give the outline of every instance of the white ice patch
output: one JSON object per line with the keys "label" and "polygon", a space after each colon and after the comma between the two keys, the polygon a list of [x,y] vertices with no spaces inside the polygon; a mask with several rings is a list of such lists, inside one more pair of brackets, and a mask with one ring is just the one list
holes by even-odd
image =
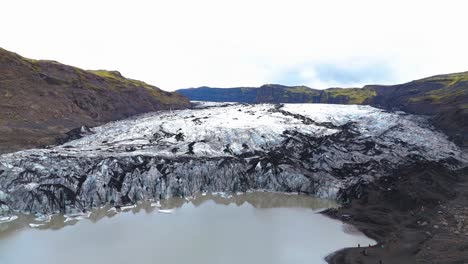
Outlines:
{"label": "white ice patch", "polygon": [[37,224],[31,223],[28,225],[32,228],[36,228],[46,225],[44,224]]}
{"label": "white ice patch", "polygon": [[174,212],[174,210],[172,209],[159,209],[158,211],[159,213],[170,214]]}
{"label": "white ice patch", "polygon": [[80,220],[88,218],[91,216],[92,212],[80,212],[78,213],[66,214],[63,216],[67,219],[64,221]]}
{"label": "white ice patch", "polygon": [[37,217],[33,220],[37,221],[42,222],[50,222],[52,217],[51,215],[37,215]]}
{"label": "white ice patch", "polygon": [[29,191],[31,191],[37,188],[39,185],[38,183],[30,182],[32,183],[25,184],[24,187],[26,189]]}
{"label": "white ice patch", "polygon": [[156,201],[158,202],[151,203],[151,207],[161,207],[160,201]]}
{"label": "white ice patch", "polygon": [[0,224],[3,223],[11,222],[19,218],[17,217],[19,216],[13,215],[12,216],[0,217]]}
{"label": "white ice patch", "polygon": [[8,195],[2,191],[0,191],[0,201],[5,201],[7,199]]}
{"label": "white ice patch", "polygon": [[137,207],[137,205],[130,205],[128,206],[124,206],[120,208],[122,211],[126,211]]}
{"label": "white ice patch", "polygon": [[232,198],[232,195],[230,193],[222,192],[213,192],[212,195],[219,196],[223,198],[228,199]]}
{"label": "white ice patch", "polygon": [[68,217],[68,218],[65,219],[64,222],[65,223],[73,221],[77,221],[77,219]]}

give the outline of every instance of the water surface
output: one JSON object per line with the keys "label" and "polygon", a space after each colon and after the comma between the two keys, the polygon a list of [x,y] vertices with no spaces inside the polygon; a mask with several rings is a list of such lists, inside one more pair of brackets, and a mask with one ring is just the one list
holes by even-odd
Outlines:
{"label": "water surface", "polygon": [[201,196],[191,201],[180,199],[171,199],[163,202],[160,209],[155,203],[145,203],[118,213],[112,208],[108,207],[93,211],[88,219],[79,221],[55,215],[49,222],[34,220],[34,216],[21,215],[16,221],[0,224],[0,264],[21,264],[25,263],[46,264],[110,263],[115,264],[151,264],[155,263],[176,264],[189,263],[193,264],[286,263],[325,263],[324,259],[328,254],[345,247],[375,243],[358,232],[350,232],[350,227],[317,213],[321,209],[337,206],[333,201],[306,196],[265,193],[248,193],[227,198],[211,195]]}

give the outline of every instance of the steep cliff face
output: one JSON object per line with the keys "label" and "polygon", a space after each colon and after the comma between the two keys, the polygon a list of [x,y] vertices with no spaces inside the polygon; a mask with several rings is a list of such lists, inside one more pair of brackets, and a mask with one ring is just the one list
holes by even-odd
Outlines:
{"label": "steep cliff face", "polygon": [[83,125],[92,126],[142,113],[165,109],[180,109],[189,107],[189,101],[184,97],[178,94],[163,91],[158,88],[139,81],[125,78],[117,71],[88,71],[51,61],[34,60],[25,58],[0,48],[0,153],[54,143],[56,138],[63,136],[65,132]]}
{"label": "steep cliff face", "polygon": [[0,203],[5,215],[14,210],[43,213],[82,211],[105,204],[125,205],[148,199],[157,199],[175,196],[190,196],[203,192],[262,190],[296,192],[347,200],[346,191],[354,186],[366,184],[382,177],[391,177],[394,170],[421,161],[438,163],[450,169],[464,166],[467,161],[460,149],[448,140],[445,135],[434,130],[424,117],[388,112],[368,106],[356,106],[309,104],[290,104],[282,105],[260,104],[252,105],[211,103],[200,105],[192,110],[162,111],[107,124],[103,126],[82,130],[84,137],[50,149],[34,149],[0,156]]}
{"label": "steep cliff face", "polygon": [[[401,110],[415,114],[432,116],[432,120],[436,127],[442,130],[461,146],[468,146],[468,72],[435,76],[403,84],[386,86],[378,85],[369,85],[362,88],[332,88],[324,90],[317,90],[302,86],[265,85],[258,88],[229,88],[225,89],[213,88],[198,88],[177,90],[177,92],[186,96],[191,100],[224,102],[271,103],[314,103],[370,105],[392,110]],[[242,89],[247,89],[249,95],[248,99],[238,96]],[[223,97],[218,97],[212,95],[223,92]]]}

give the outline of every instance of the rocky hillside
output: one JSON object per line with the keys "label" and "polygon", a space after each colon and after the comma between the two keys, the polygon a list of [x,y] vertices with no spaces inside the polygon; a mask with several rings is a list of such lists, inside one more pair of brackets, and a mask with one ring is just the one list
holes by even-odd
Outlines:
{"label": "rocky hillside", "polygon": [[225,89],[204,87],[178,90],[177,92],[188,97],[189,99],[203,101],[261,103],[318,103],[341,104],[359,104],[377,106],[392,110],[401,110],[416,114],[431,115],[436,126],[448,134],[455,141],[463,146],[468,146],[468,72],[452,74],[441,75],[414,81],[403,84],[386,86],[378,85],[371,85],[360,88],[332,88],[325,90],[317,90],[302,86],[265,85],[258,88],[231,88]]}
{"label": "rocky hillside", "polygon": [[55,143],[57,138],[64,137],[66,132],[83,125],[92,126],[142,113],[164,109],[180,109],[189,107],[189,101],[179,94],[167,92],[143,82],[126,78],[116,71],[89,71],[70,66],[64,65],[54,61],[32,60],[0,48],[0,153]]}
{"label": "rocky hillside", "polygon": [[435,76],[398,85],[386,86],[366,86],[362,89],[374,90],[376,95],[367,100],[372,105],[381,106],[390,109],[400,109],[412,113],[428,115],[433,116],[434,124],[451,136],[453,140],[463,146],[468,147],[468,72],[459,73]]}

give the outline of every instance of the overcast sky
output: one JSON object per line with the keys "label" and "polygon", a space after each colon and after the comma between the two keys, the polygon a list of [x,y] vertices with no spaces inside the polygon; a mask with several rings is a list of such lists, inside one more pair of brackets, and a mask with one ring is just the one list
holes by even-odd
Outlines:
{"label": "overcast sky", "polygon": [[139,79],[167,90],[205,85],[217,87],[258,86],[267,83],[280,83],[290,85],[306,85],[320,89],[334,86],[349,87],[372,83],[388,84],[402,82],[441,73],[468,71],[468,1],[421,1],[377,0],[311,1],[237,0],[233,1],[211,0],[146,0],[108,1],[86,0],[74,1],[52,0],[2,0],[0,20],[0,46],[30,58],[55,60],[81,68],[117,70],[127,77]]}

